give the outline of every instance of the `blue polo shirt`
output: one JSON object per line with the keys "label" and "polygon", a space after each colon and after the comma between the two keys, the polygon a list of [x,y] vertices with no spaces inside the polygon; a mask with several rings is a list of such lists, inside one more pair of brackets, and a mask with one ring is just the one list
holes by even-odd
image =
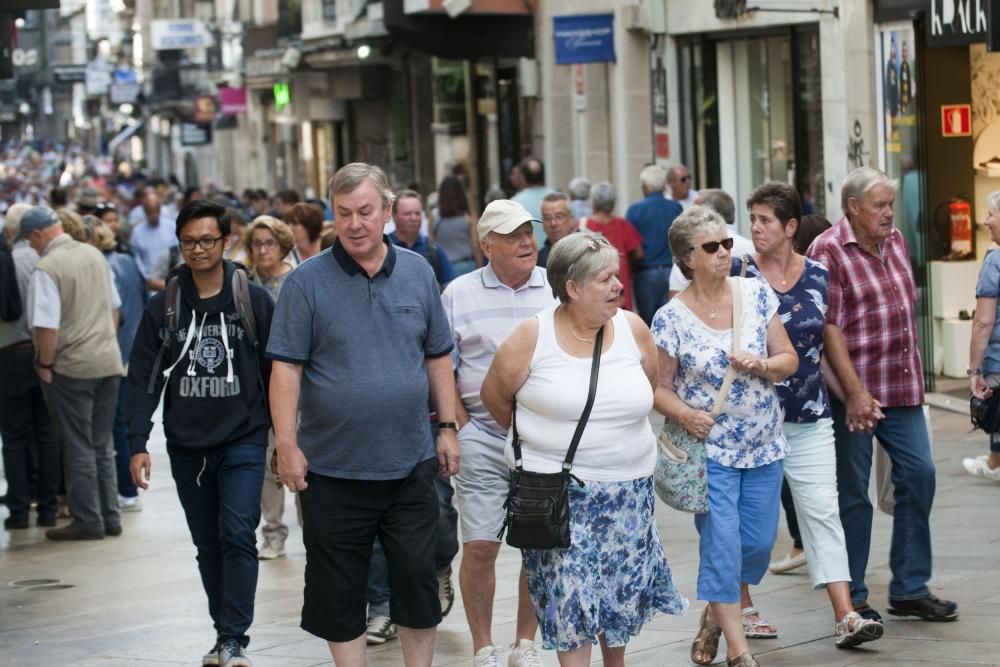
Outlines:
{"label": "blue polo shirt", "polygon": [[302,366],[298,443],[309,464],[310,472],[334,478],[381,480],[405,478],[417,464],[437,456],[431,436],[428,406],[429,385],[425,360],[450,354],[453,346],[450,329],[440,299],[440,291],[428,261],[416,253],[395,247],[387,236],[382,239],[389,249],[381,270],[370,277],[337,241],[332,248],[306,261],[287,277],[273,320],[266,354],[269,358]]}
{"label": "blue polo shirt", "polygon": [[672,266],[673,260],[669,244],[668,231],[674,219],[684,211],[678,202],[665,198],[662,192],[654,192],[628,207],[625,217],[641,234],[644,257],[636,266],[636,270],[662,266]]}
{"label": "blue polo shirt", "polygon": [[453,268],[443,248],[439,244],[434,244],[434,256],[428,238],[421,234],[413,246],[408,246],[403,242],[399,240],[395,232],[390,232],[389,237],[393,244],[398,247],[405,248],[420,255],[426,259],[434,270],[437,281],[442,287],[454,280],[455,276]]}

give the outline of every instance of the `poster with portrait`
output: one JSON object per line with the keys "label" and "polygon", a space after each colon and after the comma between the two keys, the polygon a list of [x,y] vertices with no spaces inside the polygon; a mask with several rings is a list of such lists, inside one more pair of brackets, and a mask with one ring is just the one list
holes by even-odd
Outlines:
{"label": "poster with portrait", "polygon": [[895,223],[908,241],[914,266],[923,266],[925,257],[922,217],[923,170],[920,161],[917,103],[915,37],[912,24],[882,27],[877,32],[876,49],[877,77],[880,102],[879,129],[881,164],[888,175],[898,181],[899,187],[896,200]]}

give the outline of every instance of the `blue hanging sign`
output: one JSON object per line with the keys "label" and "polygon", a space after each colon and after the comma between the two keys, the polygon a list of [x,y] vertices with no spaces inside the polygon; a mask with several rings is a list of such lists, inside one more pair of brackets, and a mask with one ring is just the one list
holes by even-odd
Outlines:
{"label": "blue hanging sign", "polygon": [[591,14],[553,17],[553,31],[555,50],[556,65],[615,61],[614,40],[614,14]]}

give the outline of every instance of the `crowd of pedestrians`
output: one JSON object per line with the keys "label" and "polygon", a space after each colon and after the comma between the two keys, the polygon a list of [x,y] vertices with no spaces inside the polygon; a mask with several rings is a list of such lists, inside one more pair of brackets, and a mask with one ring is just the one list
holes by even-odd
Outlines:
{"label": "crowd of pedestrians", "polygon": [[[452,562],[462,549],[458,578],[476,666],[541,666],[544,649],[555,650],[562,665],[589,664],[594,644],[608,665],[624,665],[625,648],[655,613],[682,614],[690,607],[670,576],[670,539],[661,539],[653,519],[660,441],[695,441],[704,457],[707,510],[693,517],[700,538],[697,598],[705,603],[689,656],[695,664],[712,664],[724,638],[727,665],[756,666],[751,640],[779,636],[755,606],[750,591],[767,572],[784,499],[796,547],[772,572],[808,564],[813,585],[830,596],[835,646],[847,649],[882,638],[885,629],[865,587],[873,509],[868,497],[874,436],[891,458],[895,498],[888,613],[931,621],[955,621],[958,608],[929,591],[934,487],[914,313],[915,287],[905,238],[891,225],[896,184],[877,169],[857,168],[842,184],[840,222],[804,215],[798,193],[789,184],[763,183],[744,202],[752,238],[736,234],[737,204],[721,189],[695,190],[685,166],[642,168],[640,201],[622,207],[614,184],[575,178],[563,192],[547,188],[543,162],[529,157],[515,168],[518,193],[498,193],[477,213],[458,174],[446,177],[432,194],[394,187],[380,167],[353,162],[332,176],[327,199],[304,201],[295,191],[188,189],[48,151],[25,152],[6,182],[0,341],[0,418],[10,531],[29,527],[31,506],[51,540],[94,540],[122,535],[121,512],[142,510],[140,495],[158,475],[145,448],[160,405],[171,473],[193,542],[214,630],[202,665],[245,666],[260,562],[284,557],[286,488],[294,493],[306,554],[302,629],[326,641],[336,665],[365,665],[365,646],[399,638],[407,666],[432,664],[436,627],[455,602]],[[517,465],[544,474],[571,468],[569,548],[524,549],[518,581],[498,581],[496,566],[507,513],[510,470]],[[971,390],[985,400],[1000,384],[997,263],[989,255],[981,277],[970,367]],[[500,585],[518,586],[517,616],[511,637],[493,637],[493,602]],[[1000,479],[1000,440],[991,437],[990,454],[964,462],[974,475]],[[993,193],[987,226],[1000,239],[1000,194]],[[662,434],[650,427],[651,410],[667,416]]]}

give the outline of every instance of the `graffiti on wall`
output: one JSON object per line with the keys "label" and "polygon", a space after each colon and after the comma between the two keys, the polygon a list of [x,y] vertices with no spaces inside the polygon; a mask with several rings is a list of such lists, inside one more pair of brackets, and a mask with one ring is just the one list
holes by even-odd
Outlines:
{"label": "graffiti on wall", "polygon": [[870,155],[870,151],[866,150],[863,135],[863,128],[859,119],[854,120],[852,135],[848,138],[848,162],[851,168],[855,168],[865,166],[867,159]]}

